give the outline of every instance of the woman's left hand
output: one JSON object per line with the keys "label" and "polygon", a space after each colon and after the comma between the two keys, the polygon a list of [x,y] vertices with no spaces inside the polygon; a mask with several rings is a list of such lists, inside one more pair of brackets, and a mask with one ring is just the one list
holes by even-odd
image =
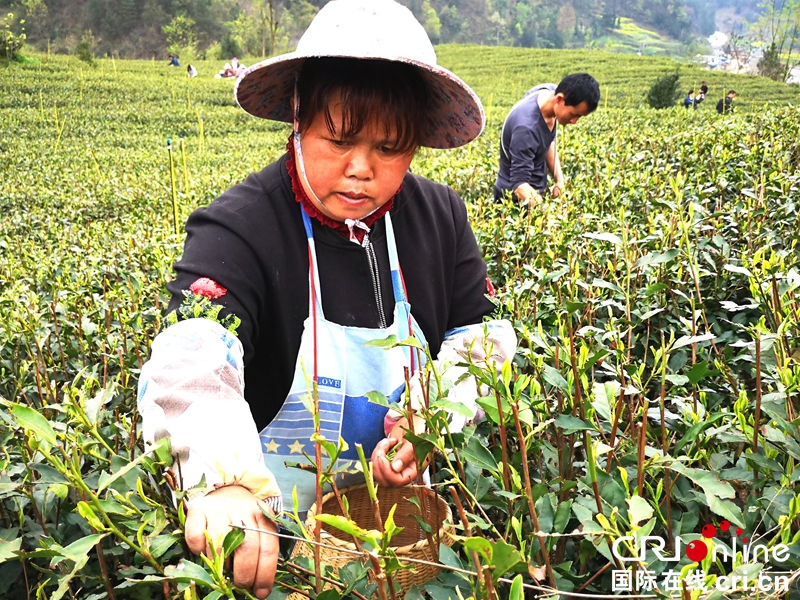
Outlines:
{"label": "woman's left hand", "polygon": [[[418,473],[414,453],[413,445],[399,437],[388,437],[379,442],[372,453],[373,476],[377,483],[389,487],[397,487],[409,484],[415,480]],[[390,452],[397,444],[398,446],[393,458],[389,458]]]}

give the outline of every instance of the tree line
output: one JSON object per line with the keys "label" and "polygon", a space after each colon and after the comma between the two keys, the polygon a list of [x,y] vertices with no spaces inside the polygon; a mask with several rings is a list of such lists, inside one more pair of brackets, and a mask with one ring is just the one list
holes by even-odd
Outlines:
{"label": "tree line", "polygon": [[[162,58],[173,53],[190,60],[194,58],[229,59],[235,56],[264,57],[287,51],[293,47],[318,10],[328,0],[0,0],[0,12],[9,31],[24,32],[28,43],[38,50],[94,56],[110,55],[129,58]],[[551,48],[581,48],[614,31],[624,16],[677,40],[687,42],[714,31],[714,13],[719,8],[728,7],[747,16],[755,15],[758,0],[400,0],[408,6],[423,25],[434,43],[470,43]],[[780,55],[787,50],[779,45],[771,54],[781,66]],[[763,0],[763,4],[787,3],[797,6],[797,0]]]}
{"label": "tree line", "polygon": [[0,15],[13,11],[16,29],[24,28],[28,43],[38,50],[72,54],[80,47],[96,56],[110,55],[127,58],[165,58],[169,53],[192,58],[231,58],[235,56],[268,56],[287,49],[294,44],[310,22],[323,0],[177,0],[0,0]]}

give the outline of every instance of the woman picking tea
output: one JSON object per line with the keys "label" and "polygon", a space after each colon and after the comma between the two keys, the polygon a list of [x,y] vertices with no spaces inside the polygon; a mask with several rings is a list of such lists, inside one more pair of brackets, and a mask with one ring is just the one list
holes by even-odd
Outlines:
{"label": "woman picking tea", "polygon": [[[293,52],[248,67],[236,84],[235,96],[242,109],[257,117],[294,124],[285,155],[188,217],[183,257],[176,263],[166,327],[153,341],[151,358],[142,370],[138,396],[146,441],[169,437],[187,496],[186,540],[192,552],[208,552],[206,534],[220,540],[232,524],[275,531],[260,507],[277,514],[295,490],[301,512],[316,500],[315,474],[285,466],[285,461],[302,462],[306,453],[313,454],[314,421],[307,407],[311,384],[318,390],[321,433],[332,442],[342,437],[350,448],[341,458],[354,460],[356,442],[370,455],[374,477],[380,485],[401,486],[418,477],[411,444],[402,440],[409,425],[398,413],[367,401],[366,393],[377,389],[395,402],[404,398],[407,371],[417,373],[425,356],[406,345],[386,349],[365,344],[373,340],[417,338],[444,367],[459,362],[468,351],[481,360],[487,347],[498,364],[514,354],[516,339],[508,321],[484,321],[494,308],[487,296],[486,268],[469,224],[465,204],[450,188],[408,172],[417,148],[456,148],[478,137],[486,121],[479,98],[462,80],[436,64],[436,56],[424,30],[407,9],[391,0],[333,0],[319,12]],[[278,546],[276,537],[248,530],[244,543],[234,553],[234,582],[266,598],[273,585]],[[476,409],[476,384],[461,379],[447,397]],[[418,378],[411,392],[419,400]]]}

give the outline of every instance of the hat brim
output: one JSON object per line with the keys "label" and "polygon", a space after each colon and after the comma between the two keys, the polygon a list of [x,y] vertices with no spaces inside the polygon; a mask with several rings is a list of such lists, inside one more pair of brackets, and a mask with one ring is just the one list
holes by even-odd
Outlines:
{"label": "hat brim", "polygon": [[[473,90],[460,78],[445,68],[404,58],[370,57],[337,56],[341,58],[350,58],[384,60],[409,64],[418,68],[428,84],[430,91],[429,107],[426,116],[425,129],[421,145],[432,148],[448,149],[465,145],[479,136],[485,125],[485,114],[480,100]],[[234,92],[238,105],[252,116],[276,121],[293,123],[291,100],[297,76],[305,60],[313,57],[292,52],[265,60],[249,67],[237,80]]]}

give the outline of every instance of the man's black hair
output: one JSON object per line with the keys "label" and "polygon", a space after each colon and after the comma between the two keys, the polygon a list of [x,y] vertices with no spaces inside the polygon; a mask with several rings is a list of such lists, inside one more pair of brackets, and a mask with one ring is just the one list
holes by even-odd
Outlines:
{"label": "man's black hair", "polygon": [[693,88],[692,90],[689,90],[687,94],[688,95],[690,95],[694,93],[694,92]]}
{"label": "man's black hair", "polygon": [[589,112],[593,112],[597,108],[600,98],[600,89],[599,84],[595,78],[587,73],[574,73],[563,78],[556,88],[555,93],[563,93],[565,100],[565,105],[570,106],[577,106],[584,102],[588,104]]}
{"label": "man's black hair", "polygon": [[734,90],[732,89],[728,91],[728,95],[732,94],[736,95],[738,93]]}

